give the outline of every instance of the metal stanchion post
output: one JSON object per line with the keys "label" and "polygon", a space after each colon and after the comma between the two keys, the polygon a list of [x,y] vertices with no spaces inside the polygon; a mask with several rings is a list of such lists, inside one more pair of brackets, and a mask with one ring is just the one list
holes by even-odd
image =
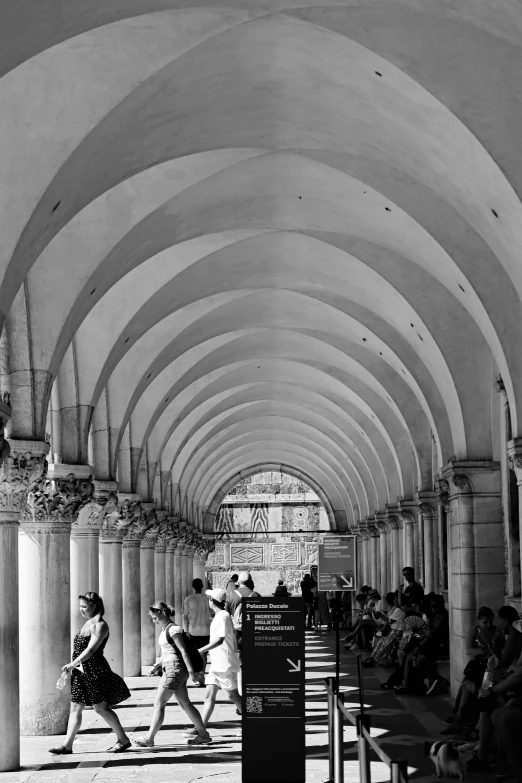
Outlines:
{"label": "metal stanchion post", "polygon": [[400,783],[400,766],[398,761],[392,759],[390,768],[391,774],[391,783]]}
{"label": "metal stanchion post", "polygon": [[328,783],[334,783],[334,722],[335,696],[334,689],[335,677],[327,677],[325,681],[327,693],[328,719],[328,746],[329,774]]}
{"label": "metal stanchion post", "polygon": [[336,694],[335,698],[334,721],[334,783],[344,783],[344,738],[343,734],[344,724],[344,717],[343,713],[338,706],[338,702],[344,704],[344,694]]}
{"label": "metal stanchion post", "polygon": [[358,753],[359,757],[360,775],[360,783],[371,783],[371,775],[369,753],[369,749],[366,740],[362,731],[363,726],[369,731],[370,723],[368,716],[358,715],[357,720]]}

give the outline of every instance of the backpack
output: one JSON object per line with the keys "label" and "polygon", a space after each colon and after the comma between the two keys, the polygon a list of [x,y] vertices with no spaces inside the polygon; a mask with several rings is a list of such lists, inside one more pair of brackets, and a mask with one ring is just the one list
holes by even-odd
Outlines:
{"label": "backpack", "polygon": [[[191,638],[183,629],[181,632],[181,636],[183,640],[192,666],[195,672],[199,673],[204,670],[204,666],[202,657]],[[167,630],[175,623],[170,623],[165,628],[165,635],[167,640],[176,651],[181,655],[181,653],[178,649]]]}

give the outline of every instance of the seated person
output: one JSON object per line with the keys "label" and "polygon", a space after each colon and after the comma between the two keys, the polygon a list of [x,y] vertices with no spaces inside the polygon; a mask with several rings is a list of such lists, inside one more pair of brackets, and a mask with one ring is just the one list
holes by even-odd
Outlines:
{"label": "seated person", "polygon": [[405,613],[399,605],[400,596],[399,591],[387,593],[386,599],[387,605],[387,617],[376,633],[372,655],[361,663],[368,667],[378,665],[386,665],[392,663],[396,656],[399,640],[402,635],[404,628]]}
{"label": "seated person", "polygon": [[426,631],[426,623],[422,617],[414,615],[406,616],[403,622],[404,630],[398,643],[397,656],[398,667],[392,674],[385,683],[382,683],[380,687],[385,690],[396,689],[401,686],[404,678],[404,668],[408,655],[417,648]]}
{"label": "seated person", "polygon": [[352,613],[351,621],[350,628],[351,626],[351,631],[347,637],[345,637],[344,641],[350,641],[353,637],[352,635],[355,631],[364,614],[364,610],[367,602],[367,595],[361,592],[357,595],[355,599],[356,603],[356,607]]}
{"label": "seated person", "polygon": [[426,695],[432,694],[449,686],[448,682],[438,674],[436,661],[438,657],[449,655],[449,615],[444,603],[444,598],[440,595],[434,595],[431,604],[432,615],[428,620],[425,636],[420,640],[418,648],[407,656],[404,671],[404,678],[403,685],[397,689],[396,693],[418,693],[424,691],[424,680],[428,680]]}
{"label": "seated person", "polygon": [[453,715],[444,721],[449,727],[440,733],[444,735],[459,734],[468,735],[477,725],[480,715],[478,700],[478,693],[486,670],[488,659],[499,650],[500,634],[494,623],[494,612],[488,607],[484,606],[479,609],[477,616],[477,623],[471,631],[468,647],[469,653],[471,659],[464,670],[464,678],[461,684],[454,706]]}
{"label": "seated person", "polygon": [[380,596],[378,592],[372,589],[368,595],[368,600],[365,606],[363,616],[351,633],[348,638],[353,640],[355,637],[355,641],[350,645],[345,645],[345,648],[354,650],[359,649],[371,649],[371,641],[375,632],[384,621],[385,617],[385,613],[378,610],[377,605],[380,600]]}
{"label": "seated person", "polygon": [[[487,672],[478,695],[480,712],[479,735],[478,770],[488,766],[491,744],[495,734],[493,715],[497,710],[502,708],[514,698],[518,699],[522,697],[522,654],[517,658],[515,654],[516,646],[514,642],[508,646],[507,642],[499,661],[497,656],[493,656],[488,660]],[[522,636],[522,622],[518,620],[512,623],[512,627],[516,634]]]}

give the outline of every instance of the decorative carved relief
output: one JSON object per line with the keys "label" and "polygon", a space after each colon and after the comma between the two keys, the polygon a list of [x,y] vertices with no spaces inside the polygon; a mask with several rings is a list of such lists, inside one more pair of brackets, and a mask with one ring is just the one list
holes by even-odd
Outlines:
{"label": "decorative carved relief", "polygon": [[52,481],[43,478],[28,492],[26,505],[20,521],[25,525],[32,524],[66,523],[70,525],[76,518],[81,509],[91,503],[94,492],[94,485],[91,477],[78,479],[71,473],[64,478],[57,478]]}
{"label": "decorative carved relief", "polygon": [[2,443],[3,459],[0,465],[0,511],[23,512],[27,501],[28,493],[39,491],[47,473],[47,463],[43,454],[34,455],[30,452],[21,452],[11,448],[9,443],[4,439]]}
{"label": "decorative carved relief", "polygon": [[257,545],[253,544],[249,545],[239,544],[230,544],[230,558],[232,564],[243,565],[259,565],[263,563],[264,559],[264,550],[263,545]]}
{"label": "decorative carved relief", "polygon": [[470,480],[465,475],[461,474],[456,474],[458,475],[454,475],[452,480],[454,485],[461,491],[467,493],[472,492],[472,486]]}
{"label": "decorative carved relief", "polygon": [[108,496],[102,512],[101,538],[123,538],[126,527],[130,524],[130,520],[123,517],[121,513],[116,492],[111,492]]}
{"label": "decorative carved relief", "polygon": [[318,543],[306,543],[306,563],[310,565],[316,565],[318,558]]}
{"label": "decorative carved relief", "polygon": [[297,564],[300,562],[299,549],[299,543],[293,543],[271,544],[271,562],[275,565]]}

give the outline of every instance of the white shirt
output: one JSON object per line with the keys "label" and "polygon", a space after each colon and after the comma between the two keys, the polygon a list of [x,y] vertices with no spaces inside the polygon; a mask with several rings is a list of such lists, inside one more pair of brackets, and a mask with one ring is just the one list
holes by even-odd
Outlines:
{"label": "white shirt", "polygon": [[405,612],[399,607],[395,607],[389,615],[389,619],[390,627],[394,630],[404,630],[404,626]]}
{"label": "white shirt", "polygon": [[208,596],[198,593],[186,597],[184,601],[183,614],[188,616],[188,633],[194,636],[209,636],[210,622],[210,614]]}
{"label": "white shirt", "polygon": [[[169,660],[173,660],[181,658],[183,661],[181,653],[178,649],[174,650],[172,644],[167,640],[165,628],[161,631],[157,641],[161,651],[160,661],[164,663]],[[175,624],[171,624],[169,628],[169,636],[173,642],[175,634],[181,634],[181,628]]]}
{"label": "white shirt", "polygon": [[210,671],[215,672],[238,672],[240,668],[239,656],[237,651],[236,638],[232,620],[228,612],[224,610],[217,612],[210,626],[210,643],[222,637],[225,640],[216,648],[209,650],[210,664]]}

